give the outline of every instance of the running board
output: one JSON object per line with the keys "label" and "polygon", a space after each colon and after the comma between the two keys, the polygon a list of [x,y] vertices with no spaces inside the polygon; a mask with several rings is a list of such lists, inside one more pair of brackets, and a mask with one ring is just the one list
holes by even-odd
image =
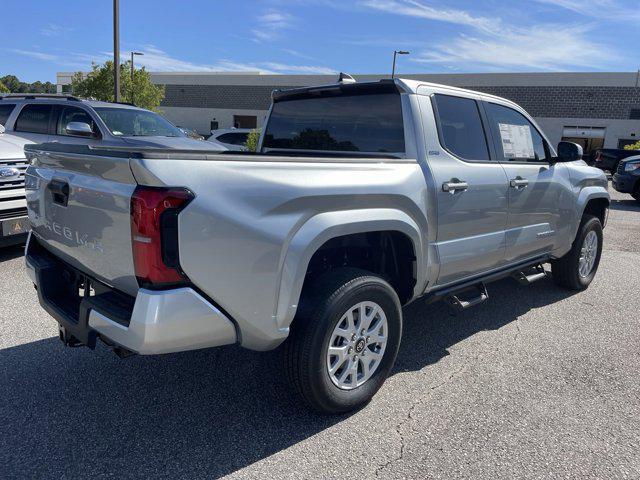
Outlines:
{"label": "running board", "polygon": [[521,270],[513,272],[512,276],[516,281],[522,285],[529,285],[534,282],[542,279],[546,278],[547,274],[542,264],[539,263],[526,269]]}
{"label": "running board", "polygon": [[[446,302],[454,311],[459,312],[463,311],[484,302],[488,300],[489,296],[486,287],[485,283],[480,283],[473,286],[452,293],[446,297]],[[472,296],[469,298],[461,298],[462,293],[474,291]]]}

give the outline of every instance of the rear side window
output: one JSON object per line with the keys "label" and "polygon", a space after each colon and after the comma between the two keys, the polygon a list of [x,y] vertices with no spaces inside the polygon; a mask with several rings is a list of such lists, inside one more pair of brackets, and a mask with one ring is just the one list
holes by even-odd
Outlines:
{"label": "rear side window", "polygon": [[405,148],[401,101],[400,95],[396,93],[379,93],[362,95],[341,95],[329,97],[295,99],[274,103],[265,133],[264,148],[315,151],[330,151],[380,153],[405,153]]}
{"label": "rear side window", "polygon": [[238,145],[245,145],[248,137],[248,133],[227,133],[223,134],[215,139],[221,142],[229,144]]}
{"label": "rear side window", "polygon": [[434,100],[436,107],[437,120],[439,125],[441,140],[443,147],[460,158],[470,160],[490,160],[487,142],[477,102],[473,99],[444,95],[435,95]]}
{"label": "rear side window", "polygon": [[52,110],[52,105],[39,105],[33,104],[24,106],[17,119],[15,126],[15,131],[28,132],[32,133],[47,134]]}
{"label": "rear side window", "polygon": [[8,118],[14,109],[16,105],[14,104],[6,104],[2,103],[1,105],[0,103],[0,125],[5,126],[8,119]]}
{"label": "rear side window", "polygon": [[57,124],[56,133],[58,135],[67,135],[66,130],[67,125],[72,122],[79,122],[89,124],[94,133],[97,132],[97,128],[89,113],[82,109],[77,107],[62,107],[60,111]]}
{"label": "rear side window", "polygon": [[493,130],[498,158],[502,161],[532,161],[543,162],[549,160],[548,150],[541,135],[528,119],[515,110],[498,104],[488,103],[486,105],[490,123]]}

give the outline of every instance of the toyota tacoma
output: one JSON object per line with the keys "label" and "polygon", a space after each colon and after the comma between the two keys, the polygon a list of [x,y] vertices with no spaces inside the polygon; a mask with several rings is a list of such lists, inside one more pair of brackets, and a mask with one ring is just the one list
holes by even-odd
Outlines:
{"label": "toyota tacoma", "polygon": [[487,300],[487,283],[510,275],[524,285],[545,277],[548,262],[556,284],[575,291],[587,288],[597,273],[610,198],[604,173],[583,163],[581,147],[561,141],[557,153],[529,115],[514,102],[482,93],[416,81],[396,79],[364,83],[347,82],[275,92],[257,153],[230,152],[223,154],[194,150],[74,145],[61,142],[25,147],[31,164],[25,178],[31,231],[26,254],[26,268],[37,288],[40,304],[59,324],[60,337],[66,345],[95,347],[98,339],[120,354],[160,354],[232,344],[259,351],[281,348],[289,381],[307,405],[324,412],[345,412],[367,403],[391,373],[402,336],[402,306],[417,299],[444,299],[455,311],[470,308]]}

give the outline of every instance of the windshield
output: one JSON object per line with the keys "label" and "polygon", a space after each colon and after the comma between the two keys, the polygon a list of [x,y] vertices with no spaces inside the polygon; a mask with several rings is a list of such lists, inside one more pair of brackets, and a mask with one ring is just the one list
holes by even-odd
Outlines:
{"label": "windshield", "polygon": [[123,108],[108,108],[98,107],[94,109],[113,135],[122,136],[155,136],[178,137],[185,136],[180,130],[158,114],[149,111]]}

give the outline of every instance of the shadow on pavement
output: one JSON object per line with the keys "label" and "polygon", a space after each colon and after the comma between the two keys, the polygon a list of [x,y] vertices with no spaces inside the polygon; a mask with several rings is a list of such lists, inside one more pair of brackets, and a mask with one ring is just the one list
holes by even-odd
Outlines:
{"label": "shadow on pavement", "polygon": [[24,245],[17,245],[11,246],[0,247],[0,263],[6,261],[15,259],[24,255],[24,249],[25,249]]}
{"label": "shadow on pavement", "polygon": [[623,200],[612,200],[610,206],[610,210],[631,211],[636,211],[640,212],[640,203],[634,199],[625,199]]}
{"label": "shadow on pavement", "polygon": [[[323,416],[310,413],[301,406],[287,387],[280,372],[278,352],[256,353],[231,347],[154,357],[132,357],[123,361],[101,346],[94,352],[84,349],[65,349],[55,337],[0,350],[0,462],[3,478],[34,478],[100,476],[148,478],[152,477],[215,478],[231,473],[289,447],[344,420],[345,416]],[[418,370],[436,362],[448,354],[449,347],[480,331],[497,329],[513,321],[531,309],[557,302],[569,296],[568,292],[556,288],[549,279],[528,288],[509,280],[488,286],[491,298],[486,304],[453,317],[443,303],[427,305],[419,301],[405,308],[405,330],[395,372]]]}

